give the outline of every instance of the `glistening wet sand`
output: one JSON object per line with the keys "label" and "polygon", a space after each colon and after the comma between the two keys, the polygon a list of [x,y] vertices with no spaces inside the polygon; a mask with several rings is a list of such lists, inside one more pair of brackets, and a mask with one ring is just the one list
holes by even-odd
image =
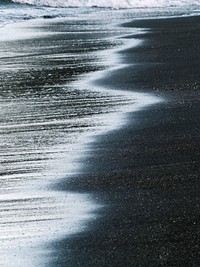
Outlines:
{"label": "glistening wet sand", "polygon": [[145,41],[140,46],[121,52],[125,63],[134,64],[118,71],[114,71],[108,78],[99,80],[98,84],[114,88],[134,90],[142,92],[151,92],[166,99],[165,103],[158,104],[144,110],[128,114],[129,121],[124,128],[98,138],[98,141],[91,144],[90,154],[85,162],[84,171],[69,182],[58,184],[60,190],[72,190],[92,194],[96,201],[105,205],[98,218],[89,224],[88,230],[54,244],[56,251],[51,266],[110,267],[136,267],[181,266],[192,267],[200,265],[199,234],[199,227],[200,203],[199,198],[200,120],[199,90],[200,86],[199,76],[200,70],[200,52],[199,47],[200,17],[185,18],[154,20],[140,20],[124,25],[128,27],[137,27],[145,29],[145,33],[131,36]]}
{"label": "glistening wet sand", "polygon": [[[127,41],[116,37],[122,32],[130,32],[113,24],[111,29],[109,23],[95,17],[89,19],[84,17],[75,19],[36,20],[22,23],[9,25],[1,29],[0,52],[1,65],[0,70],[1,89],[0,96],[0,141],[1,151],[0,155],[1,187],[0,230],[1,234],[0,241],[0,262],[2,267],[35,266],[39,267],[48,266],[52,258],[59,256],[51,244],[61,239],[83,231],[89,227],[88,223],[98,217],[97,211],[103,208],[104,204],[99,202],[88,193],[67,189],[61,192],[54,185],[62,180],[66,182],[72,177],[80,173],[89,152],[92,141],[96,136],[120,127],[125,124],[124,115],[127,110],[135,111],[159,100],[151,95],[111,90],[95,85],[94,80],[98,77],[104,76],[110,71],[119,67],[120,63],[115,48],[126,46]],[[108,38],[108,27],[110,32]]]}

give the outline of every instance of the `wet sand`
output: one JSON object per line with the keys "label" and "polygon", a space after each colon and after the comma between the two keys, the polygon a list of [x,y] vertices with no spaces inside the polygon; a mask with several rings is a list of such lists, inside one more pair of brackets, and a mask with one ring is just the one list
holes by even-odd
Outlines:
{"label": "wet sand", "polygon": [[60,190],[69,190],[84,193],[90,193],[98,203],[105,206],[97,214],[96,220],[89,222],[87,230],[72,237],[53,244],[55,250],[51,266],[112,267],[135,267],[182,266],[191,267],[200,265],[199,235],[200,235],[199,225],[200,205],[199,195],[200,123],[200,107],[199,103],[200,95],[200,50],[199,46],[200,24],[200,17],[147,20],[140,20],[124,25],[124,27],[137,27],[145,29],[143,33],[133,36],[144,41],[140,46],[121,52],[124,62],[130,65],[126,68],[116,71],[96,83],[113,88],[127,89],[139,92],[149,92],[165,98],[165,102],[153,106],[137,112],[127,114],[128,122],[124,128],[99,137],[90,146],[89,154],[84,163],[82,174],[58,185]]}
{"label": "wet sand", "polygon": [[131,92],[108,90],[97,86],[92,83],[97,76],[101,76],[120,64],[115,54],[116,49],[128,43],[115,36],[129,32],[129,28],[125,30],[113,23],[112,27],[105,17],[96,21],[96,16],[91,17],[84,14],[81,18],[40,19],[10,24],[0,29],[0,58],[1,62],[0,71],[1,88],[0,93],[0,194],[0,252],[0,263],[1,267],[35,266],[40,267],[49,266],[49,262],[55,255],[60,258],[60,254],[52,248],[51,244],[64,237],[68,237],[76,233],[83,232],[87,227],[87,223],[98,216],[97,211],[99,207],[91,195],[79,190],[56,190],[54,184],[59,184],[63,177],[65,182],[75,173],[79,173],[88,152],[88,144],[95,135],[104,133],[117,128],[124,124],[121,117],[125,110],[136,110],[155,101],[152,97]]}

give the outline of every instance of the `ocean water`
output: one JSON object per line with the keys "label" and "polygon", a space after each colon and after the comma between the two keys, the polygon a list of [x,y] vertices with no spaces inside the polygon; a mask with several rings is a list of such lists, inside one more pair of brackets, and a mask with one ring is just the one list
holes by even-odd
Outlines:
{"label": "ocean water", "polygon": [[126,113],[135,111],[162,101],[156,97],[135,92],[128,92],[99,87],[95,84],[95,80],[109,74],[110,71],[126,66],[117,52],[131,46],[136,46],[140,44],[140,40],[120,38],[133,33],[133,29],[119,27],[120,23],[139,17],[172,16],[198,14],[199,8],[197,1],[173,1],[173,8],[171,1],[101,1],[101,6],[97,9],[98,1],[30,1],[25,1],[0,1],[0,82],[0,185],[0,252],[0,266],[6,267],[37,266],[47,266],[51,259],[52,252],[51,243],[85,230],[93,219],[98,217],[98,211],[104,207],[94,201],[90,195],[77,192],[64,192],[54,188],[54,184],[59,185],[59,181],[72,179],[81,172],[85,159],[90,153],[89,146],[99,135],[123,126],[126,121]]}
{"label": "ocean water", "polygon": [[33,5],[37,5],[57,7],[87,7],[96,6],[101,7],[122,8],[136,8],[140,7],[144,8],[149,7],[160,7],[165,8],[163,7],[178,6],[176,7],[184,6],[199,5],[199,1],[197,0],[165,0],[112,0],[101,0],[103,1],[95,0],[13,0],[14,2],[19,3],[27,3]]}
{"label": "ocean water", "polygon": [[[90,13],[95,13],[97,8],[103,12],[111,10],[129,9],[131,13],[132,17],[139,18],[137,17],[177,16],[184,15],[199,14],[200,8],[200,4],[199,0],[117,0],[107,0],[103,1],[95,0],[0,0],[0,27],[8,23],[15,22],[21,20],[25,20],[37,18],[56,17],[73,17],[81,14]],[[76,11],[75,12],[74,7],[77,7]]]}

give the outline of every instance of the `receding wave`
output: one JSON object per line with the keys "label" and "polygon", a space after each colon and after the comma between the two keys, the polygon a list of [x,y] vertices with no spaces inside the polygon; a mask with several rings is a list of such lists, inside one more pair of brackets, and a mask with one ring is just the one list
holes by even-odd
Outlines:
{"label": "receding wave", "polygon": [[[1,62],[0,71],[1,88],[0,95],[0,192],[0,267],[40,267],[49,266],[49,262],[56,253],[51,245],[55,241],[84,230],[92,219],[98,215],[99,203],[88,194],[79,192],[69,191],[67,184],[74,174],[81,171],[83,160],[88,154],[95,136],[121,126],[125,122],[124,111],[133,111],[155,102],[150,96],[143,95],[98,87],[94,80],[110,73],[122,65],[115,49],[133,47],[133,40],[117,38],[119,34],[123,36],[132,33],[132,29],[118,27],[111,23],[105,23],[107,17],[97,20],[95,15],[86,17],[84,13],[78,20],[65,19],[52,22],[48,21],[41,23],[37,21],[32,21],[20,24],[10,25],[0,30],[1,37],[0,44],[0,58]],[[16,12],[17,8],[11,9]]]}
{"label": "receding wave", "polygon": [[[102,1],[96,0],[13,0],[11,2],[26,4],[43,6],[58,7],[99,7],[122,8],[137,8],[156,7],[160,7],[179,6],[188,6],[195,5],[200,6],[200,4],[199,0],[117,0],[119,1],[113,0],[100,0]],[[5,2],[10,2],[11,0],[3,0]]]}

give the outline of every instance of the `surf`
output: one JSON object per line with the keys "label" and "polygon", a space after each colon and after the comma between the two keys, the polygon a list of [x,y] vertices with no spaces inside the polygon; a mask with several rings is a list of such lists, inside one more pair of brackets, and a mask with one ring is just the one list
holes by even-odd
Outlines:
{"label": "surf", "polygon": [[[167,7],[172,7],[195,6],[200,6],[199,0],[133,0],[135,1],[128,0],[101,0],[103,1],[95,0],[12,0],[13,4],[14,3],[26,4],[39,6],[60,7],[106,7],[120,9],[136,8],[140,8]],[[8,2],[12,1],[10,0],[4,0],[2,1]]]}

